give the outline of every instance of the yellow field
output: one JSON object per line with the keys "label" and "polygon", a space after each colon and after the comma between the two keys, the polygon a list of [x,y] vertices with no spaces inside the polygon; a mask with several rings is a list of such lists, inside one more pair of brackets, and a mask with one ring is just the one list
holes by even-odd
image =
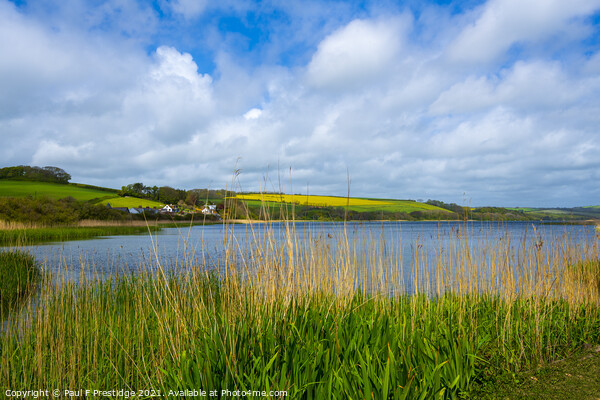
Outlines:
{"label": "yellow field", "polygon": [[366,199],[364,198],[350,198],[330,196],[304,195],[266,194],[253,193],[251,194],[239,194],[234,197],[244,201],[249,204],[258,205],[262,202],[271,203],[293,203],[301,206],[324,207],[344,207],[351,211],[362,212],[384,211],[387,212],[400,212],[409,213],[415,211],[435,212],[449,213],[449,211],[430,204],[422,203],[411,200]]}
{"label": "yellow field", "polygon": [[302,195],[270,194],[241,194],[236,196],[236,198],[244,200],[251,200],[275,202],[293,203],[303,205],[325,207],[343,207],[347,205],[352,206],[382,206],[391,205],[392,203],[387,201],[356,198],[350,198],[326,196]]}

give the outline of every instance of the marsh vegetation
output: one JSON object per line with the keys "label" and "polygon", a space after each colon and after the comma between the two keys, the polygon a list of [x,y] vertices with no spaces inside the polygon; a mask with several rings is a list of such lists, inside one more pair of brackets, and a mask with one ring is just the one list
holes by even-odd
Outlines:
{"label": "marsh vegetation", "polygon": [[0,319],[6,317],[12,310],[17,309],[20,304],[24,302],[37,287],[41,277],[41,268],[32,255],[22,251],[6,251],[0,253]]}

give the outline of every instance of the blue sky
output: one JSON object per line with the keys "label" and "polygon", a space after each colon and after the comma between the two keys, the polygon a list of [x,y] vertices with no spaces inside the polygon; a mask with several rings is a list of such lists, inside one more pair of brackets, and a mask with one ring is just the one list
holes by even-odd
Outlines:
{"label": "blue sky", "polygon": [[116,187],[135,182],[186,188],[230,186],[234,169],[242,169],[236,188],[246,190],[283,190],[298,193],[346,195],[349,177],[351,195],[390,198],[435,199],[461,204],[511,206],[571,206],[600,204],[600,0],[380,1],[192,1],[66,0],[0,1],[0,159],[3,165],[56,165],[70,172],[74,181]]}

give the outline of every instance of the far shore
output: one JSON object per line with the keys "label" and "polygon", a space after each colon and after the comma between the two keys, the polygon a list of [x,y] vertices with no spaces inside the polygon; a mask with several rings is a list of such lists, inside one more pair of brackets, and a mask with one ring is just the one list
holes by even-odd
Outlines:
{"label": "far shore", "polygon": [[[556,224],[579,225],[596,225],[600,230],[600,220],[596,220],[592,219],[588,220],[576,220],[554,221],[545,221],[527,220],[523,221],[515,220],[495,220],[483,221],[470,219],[466,220],[462,220],[450,219],[446,220],[442,219],[430,220],[409,220],[402,219],[398,220],[347,220],[346,222],[531,222],[540,222],[543,224]],[[291,220],[265,220],[243,219],[233,219],[229,220],[223,220],[223,223],[237,224],[268,223],[275,223],[292,222]],[[304,220],[298,219],[293,222],[345,222],[342,220],[338,221],[308,220]]]}
{"label": "far shore", "polygon": [[[186,226],[230,224],[263,224],[291,222],[293,220],[287,220],[274,219],[270,220],[244,219],[224,219],[220,221],[205,220],[201,218],[189,220],[155,220],[113,221],[91,220],[83,220],[73,225],[48,225],[32,223],[12,222],[8,222],[0,220],[0,231],[58,228],[89,228],[132,227],[142,227],[165,228],[177,226]],[[525,221],[528,222],[539,222],[552,225],[556,224],[575,225],[594,225],[600,230],[600,220],[589,219],[589,220],[555,221]],[[349,220],[345,222],[367,222],[373,223],[396,222],[476,222],[479,220],[420,220],[416,221],[402,220]],[[343,222],[343,220],[339,221],[305,220],[297,219],[292,222]],[[516,222],[511,220],[505,221],[491,220],[486,222]]]}

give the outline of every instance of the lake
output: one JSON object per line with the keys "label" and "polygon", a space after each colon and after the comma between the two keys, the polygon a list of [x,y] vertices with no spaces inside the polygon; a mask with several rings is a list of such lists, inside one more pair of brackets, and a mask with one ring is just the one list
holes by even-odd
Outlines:
{"label": "lake", "polygon": [[[466,256],[478,263],[485,264],[498,252],[510,252],[513,262],[518,263],[527,258],[526,252],[536,252],[550,259],[567,244],[573,253],[585,253],[598,244],[598,235],[593,226],[579,225],[546,225],[528,222],[297,222],[286,227],[294,231],[294,251],[302,252],[310,242],[320,240],[334,258],[344,246],[356,262],[356,268],[363,268],[375,258],[392,257],[394,266],[400,265],[407,283],[406,290],[412,292],[418,284],[410,281],[414,268],[418,266],[433,275],[442,266],[451,272]],[[246,269],[256,254],[256,245],[268,241],[285,242],[286,223],[250,224],[193,226],[185,228],[167,228],[151,235],[112,236],[86,240],[42,244],[25,247],[54,275],[76,280],[84,273],[103,279],[122,273],[136,273],[154,268],[159,264],[166,270],[185,271],[193,265],[199,265],[209,270],[222,270],[226,257],[235,251],[237,263],[241,260],[251,261],[245,265]],[[363,284],[371,282],[371,274],[364,274]]]}

